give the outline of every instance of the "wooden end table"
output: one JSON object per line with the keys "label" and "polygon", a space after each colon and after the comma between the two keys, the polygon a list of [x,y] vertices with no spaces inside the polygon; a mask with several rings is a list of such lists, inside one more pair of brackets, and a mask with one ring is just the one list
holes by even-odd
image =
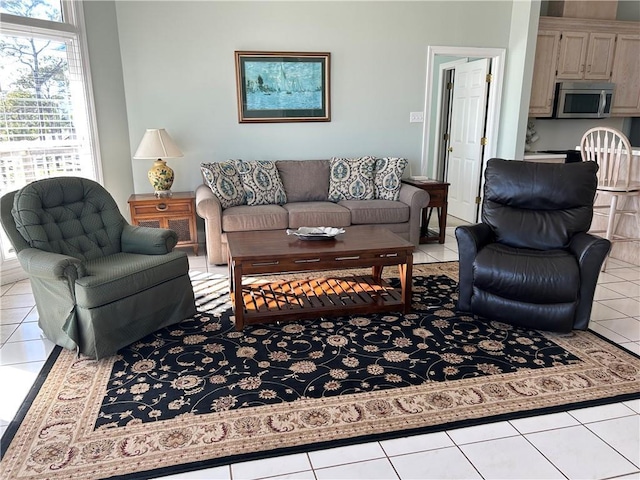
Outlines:
{"label": "wooden end table", "polygon": [[[363,314],[378,312],[397,311],[409,313],[411,306],[413,244],[384,228],[372,226],[352,227],[332,240],[306,241],[280,231],[231,232],[227,234],[229,261],[229,279],[230,293],[235,315],[236,329],[241,331],[244,325],[276,320],[281,321],[358,313]],[[243,276],[305,271],[350,269],[371,266],[371,275],[335,276],[309,275],[313,278],[293,280],[283,275],[281,280],[242,284]],[[381,278],[383,266],[399,265],[401,289],[394,288]]]}
{"label": "wooden end table", "polygon": [[[446,225],[447,214],[448,192],[449,183],[442,182],[434,180],[419,180],[403,179],[402,182],[419,188],[428,192],[430,196],[429,204],[422,209],[422,219],[421,226],[420,243],[426,243],[438,241],[441,245],[445,243]],[[434,208],[437,210],[438,226],[438,230],[429,229],[428,227]]]}
{"label": "wooden end table", "polygon": [[195,205],[195,192],[174,192],[171,197],[157,197],[153,194],[132,194],[128,199],[132,224],[146,227],[171,229],[177,233],[178,239],[177,247],[191,247],[196,255],[198,255],[198,247]]}

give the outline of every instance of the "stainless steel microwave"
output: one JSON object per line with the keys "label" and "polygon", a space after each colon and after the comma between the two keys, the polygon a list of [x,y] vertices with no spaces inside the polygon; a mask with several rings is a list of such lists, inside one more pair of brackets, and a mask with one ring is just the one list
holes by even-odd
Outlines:
{"label": "stainless steel microwave", "polygon": [[613,99],[615,84],[611,83],[567,82],[561,82],[556,84],[553,118],[605,118],[610,116],[611,107]]}

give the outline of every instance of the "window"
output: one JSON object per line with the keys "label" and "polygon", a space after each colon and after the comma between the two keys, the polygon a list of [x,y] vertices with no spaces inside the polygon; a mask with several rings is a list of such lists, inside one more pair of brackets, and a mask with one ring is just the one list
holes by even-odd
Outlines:
{"label": "window", "polygon": [[35,19],[49,20],[57,22],[63,22],[62,5],[60,0],[4,0],[0,7],[0,12],[17,16]]}
{"label": "window", "polygon": [[[81,3],[62,0],[4,0],[0,8],[2,13],[2,31],[0,35],[0,195],[19,188],[32,181],[48,177],[69,175],[80,176],[96,180],[100,179],[99,161],[93,127],[93,105],[90,94],[90,85],[84,45]],[[15,257],[3,231],[0,240],[3,272],[8,261]]]}

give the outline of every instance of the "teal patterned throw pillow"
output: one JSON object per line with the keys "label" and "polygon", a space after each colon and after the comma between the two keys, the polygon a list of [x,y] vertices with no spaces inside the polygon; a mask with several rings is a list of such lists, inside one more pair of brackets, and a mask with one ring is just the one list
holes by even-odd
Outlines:
{"label": "teal patterned throw pillow", "polygon": [[374,184],[375,158],[370,156],[355,158],[341,158],[333,157],[330,161],[330,173],[329,200],[335,202],[343,200],[369,200],[375,198]]}
{"label": "teal patterned throw pillow", "polygon": [[239,172],[236,168],[233,160],[225,162],[201,163],[201,169],[204,179],[214,194],[220,202],[223,209],[235,206],[245,204],[245,193]]}
{"label": "teal patterned throw pillow", "polygon": [[286,194],[278,171],[274,161],[256,161],[246,162],[242,160],[236,160],[234,163],[240,175],[246,198],[247,205],[281,205],[287,202]]}
{"label": "teal patterned throw pillow", "polygon": [[375,190],[375,198],[380,199],[398,201],[401,185],[401,179],[408,162],[405,158],[385,157],[376,159],[374,180]]}

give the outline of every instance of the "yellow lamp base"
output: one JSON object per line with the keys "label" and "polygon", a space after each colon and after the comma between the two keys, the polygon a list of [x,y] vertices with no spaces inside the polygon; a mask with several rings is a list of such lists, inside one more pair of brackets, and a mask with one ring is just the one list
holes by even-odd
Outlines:
{"label": "yellow lamp base", "polygon": [[148,172],[148,178],[154,190],[155,195],[159,197],[168,197],[172,195],[171,190],[170,190],[174,180],[174,172],[163,159],[156,160],[151,168]]}

